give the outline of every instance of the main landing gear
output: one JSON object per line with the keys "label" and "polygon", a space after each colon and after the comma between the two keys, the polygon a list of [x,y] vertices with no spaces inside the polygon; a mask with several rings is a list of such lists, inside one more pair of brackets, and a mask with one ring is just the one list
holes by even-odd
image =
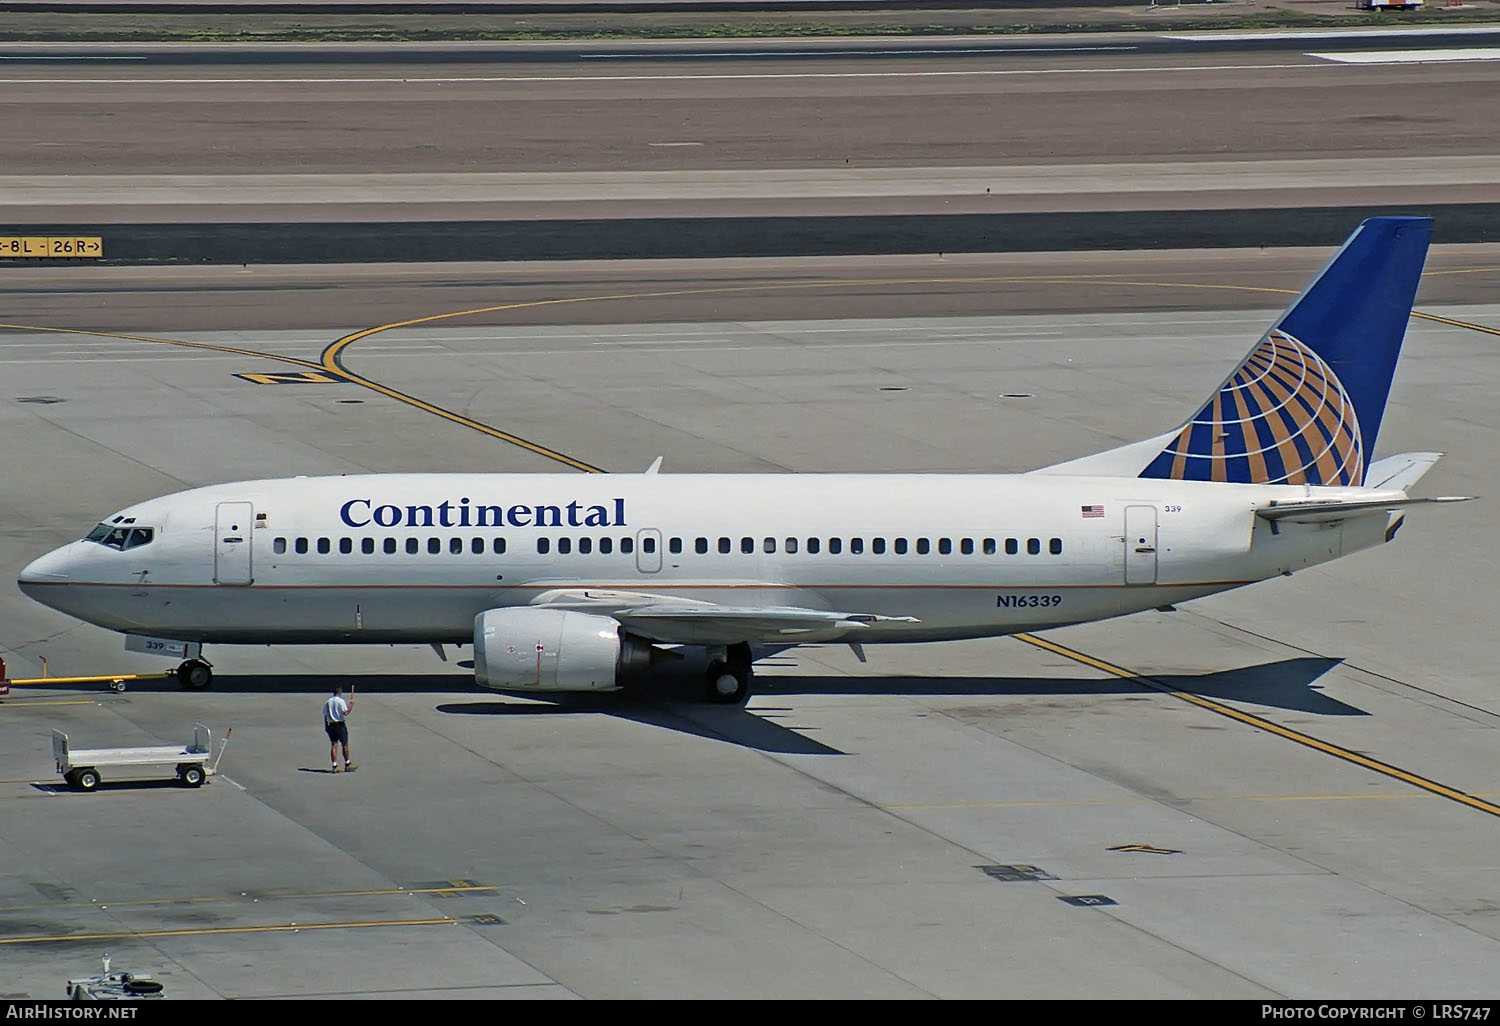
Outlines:
{"label": "main landing gear", "polygon": [[730,705],[744,705],[749,698],[753,679],[752,658],[749,643],[739,643],[721,649],[712,647],[708,649],[709,663],[704,677],[709,699],[716,703]]}
{"label": "main landing gear", "polygon": [[175,672],[178,681],[181,687],[186,690],[202,690],[208,688],[212,682],[213,673],[211,664],[200,658],[190,658],[181,663]]}

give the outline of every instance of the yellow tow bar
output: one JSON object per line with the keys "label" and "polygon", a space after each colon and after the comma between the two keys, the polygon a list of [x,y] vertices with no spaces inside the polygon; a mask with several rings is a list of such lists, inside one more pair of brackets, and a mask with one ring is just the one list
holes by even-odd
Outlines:
{"label": "yellow tow bar", "polygon": [[0,696],[10,686],[106,683],[116,692],[123,692],[127,681],[168,679],[175,676],[175,670],[162,673],[146,674],[103,675],[62,677],[48,677],[0,680]]}

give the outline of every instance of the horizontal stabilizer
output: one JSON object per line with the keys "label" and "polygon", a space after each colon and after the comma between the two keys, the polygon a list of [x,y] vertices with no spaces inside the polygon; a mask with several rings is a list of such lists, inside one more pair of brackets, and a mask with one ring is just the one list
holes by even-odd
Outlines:
{"label": "horizontal stabilizer", "polygon": [[1413,485],[1433,467],[1444,454],[1420,452],[1394,455],[1371,463],[1367,471],[1365,487],[1410,492]]}
{"label": "horizontal stabilizer", "polygon": [[1333,523],[1359,514],[1381,510],[1390,510],[1418,504],[1470,501],[1474,496],[1446,496],[1413,498],[1402,495],[1393,495],[1388,499],[1350,500],[1315,500],[1284,502],[1274,502],[1269,506],[1256,510],[1256,515],[1271,521],[1287,521],[1293,523]]}

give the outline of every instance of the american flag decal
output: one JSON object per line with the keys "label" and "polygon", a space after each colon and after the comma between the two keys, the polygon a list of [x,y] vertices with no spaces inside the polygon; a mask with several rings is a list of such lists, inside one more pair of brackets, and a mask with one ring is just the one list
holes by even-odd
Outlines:
{"label": "american flag decal", "polygon": [[1081,507],[1081,514],[1083,518],[1102,518],[1104,515],[1104,509],[1103,505],[1085,505]]}

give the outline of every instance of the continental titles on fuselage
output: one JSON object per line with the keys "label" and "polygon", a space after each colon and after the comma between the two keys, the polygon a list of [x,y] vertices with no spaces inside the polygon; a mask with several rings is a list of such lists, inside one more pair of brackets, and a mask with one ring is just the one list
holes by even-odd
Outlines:
{"label": "continental titles on fuselage", "polygon": [[473,528],[520,527],[586,527],[615,528],[627,526],[625,515],[625,500],[619,497],[608,500],[609,505],[588,505],[576,500],[563,505],[508,505],[475,503],[464,497],[456,501],[447,500],[434,504],[408,504],[378,503],[368,498],[351,499],[343,503],[339,511],[341,522],[350,528],[445,527]]}

